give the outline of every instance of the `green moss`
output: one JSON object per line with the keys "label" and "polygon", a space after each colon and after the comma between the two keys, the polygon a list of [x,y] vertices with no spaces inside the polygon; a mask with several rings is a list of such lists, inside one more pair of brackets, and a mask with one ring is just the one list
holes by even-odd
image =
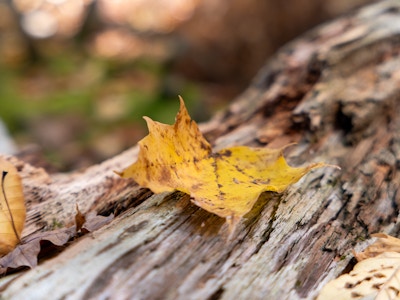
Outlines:
{"label": "green moss", "polygon": [[64,226],[62,222],[60,222],[54,218],[53,217],[52,225],[51,223],[51,228],[52,230],[57,229],[65,227]]}

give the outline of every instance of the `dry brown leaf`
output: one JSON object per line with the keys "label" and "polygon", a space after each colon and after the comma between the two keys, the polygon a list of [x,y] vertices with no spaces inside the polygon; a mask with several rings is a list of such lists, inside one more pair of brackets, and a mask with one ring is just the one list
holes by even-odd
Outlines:
{"label": "dry brown leaf", "polygon": [[296,182],[311,169],[326,166],[324,163],[314,163],[304,167],[292,168],[286,162],[283,156],[283,149],[252,148],[243,146],[232,147],[213,153],[210,145],[201,133],[196,123],[191,119],[181,97],[180,100],[180,108],[174,125],[168,125],[156,122],[145,116],[149,130],[149,134],[139,142],[140,150],[137,161],[129,167],[118,174],[125,178],[132,178],[140,185],[148,188],[157,193],[178,190],[191,195],[193,203],[208,211],[226,219],[232,232],[236,225],[245,214],[249,212],[262,192],[267,191],[282,192],[290,185]]}
{"label": "dry brown leaf", "polygon": [[81,230],[83,225],[86,221],[85,215],[83,215],[79,209],[78,204],[76,204],[76,212],[77,210],[75,217],[76,232],[82,231]]}
{"label": "dry brown leaf", "polygon": [[51,231],[36,233],[29,236],[23,239],[19,245],[11,252],[6,255],[0,259],[0,274],[6,273],[8,269],[16,269],[21,267],[25,267],[32,268],[36,266],[38,261],[38,256],[41,250],[41,245],[45,240],[56,246],[62,246],[66,244],[71,238],[75,236],[75,226],[72,227],[59,229]]}
{"label": "dry brown leaf", "polygon": [[373,299],[400,299],[400,239],[388,235],[384,233],[379,233],[371,235],[378,238],[375,242],[366,248],[363,252],[354,254],[358,261],[354,268],[349,274],[345,274],[331,281],[325,285],[318,296],[318,300],[322,300]]}
{"label": "dry brown leaf", "polygon": [[[72,227],[58,229],[50,231],[36,233],[23,238],[20,244],[12,251],[0,259],[0,275],[5,273],[9,270],[17,269],[23,267],[34,268],[38,262],[38,258],[42,253],[51,252],[51,248],[55,246],[61,247],[66,245],[70,241],[77,236],[77,226],[70,226]],[[79,214],[87,220],[81,225],[82,233],[92,232],[100,228],[111,221],[115,217],[111,214],[110,216],[99,216],[94,213],[90,213],[84,216],[80,212],[76,214]]]}
{"label": "dry brown leaf", "polygon": [[26,211],[22,186],[21,179],[16,168],[9,162],[1,158],[0,159],[0,217],[0,256],[5,255],[15,248],[15,247],[20,241],[21,233],[24,227],[26,215]]}
{"label": "dry brown leaf", "polygon": [[82,226],[82,230],[84,230],[88,232],[92,232],[97,230],[110,222],[114,219],[114,215],[112,213],[108,216],[97,215],[93,212],[91,212],[86,215],[86,220],[84,224]]}

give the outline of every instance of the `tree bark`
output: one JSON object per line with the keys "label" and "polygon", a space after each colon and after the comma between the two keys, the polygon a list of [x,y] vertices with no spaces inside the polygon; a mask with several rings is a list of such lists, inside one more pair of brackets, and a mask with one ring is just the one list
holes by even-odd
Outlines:
{"label": "tree bark", "polygon": [[354,265],[352,249],[361,250],[367,246],[369,235],[380,231],[399,236],[400,127],[400,2],[387,0],[372,5],[313,30],[284,47],[264,66],[249,88],[226,109],[200,128],[216,149],[239,144],[261,147],[278,147],[293,142],[297,143],[286,155],[292,165],[320,161],[339,165],[342,169],[326,168],[314,170],[281,195],[266,193],[262,195],[254,208],[239,225],[232,240],[227,239],[227,227],[224,220],[193,205],[187,195],[178,192],[155,195],[131,181],[119,178],[112,171],[122,169],[135,161],[138,149],[134,147],[121,155],[81,172],[50,175],[13,157],[8,158],[19,168],[23,180],[28,209],[28,219],[24,235],[51,229],[55,222],[67,226],[73,223],[76,202],[82,212],[94,211],[103,214],[114,212],[119,214],[111,223],[74,241],[59,254],[31,270],[10,275],[0,279],[0,288],[3,299],[116,299],[313,299],[324,284]]}

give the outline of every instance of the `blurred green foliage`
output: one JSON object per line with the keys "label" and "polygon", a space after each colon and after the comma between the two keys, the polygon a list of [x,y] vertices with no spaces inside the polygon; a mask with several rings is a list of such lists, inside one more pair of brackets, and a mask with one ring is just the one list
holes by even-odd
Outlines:
{"label": "blurred green foliage", "polygon": [[[132,61],[125,62],[86,55],[69,50],[17,67],[4,65],[0,66],[0,117],[5,123],[13,137],[19,144],[33,143],[39,145],[50,160],[64,170],[66,164],[74,168],[73,162],[65,162],[65,156],[61,150],[65,145],[46,142],[46,130],[36,129],[38,123],[46,123],[47,118],[53,120],[48,126],[52,126],[55,119],[59,118],[60,126],[71,126],[66,115],[80,120],[81,127],[73,134],[74,141],[81,150],[82,154],[89,153],[93,163],[104,159],[134,145],[146,133],[145,124],[141,117],[146,115],[155,120],[166,123],[172,123],[179,107],[178,94],[183,96],[190,110],[201,95],[198,86],[170,73],[163,61],[149,58],[142,58]],[[118,138],[125,140],[118,142],[119,146],[112,153],[98,149],[95,141],[105,135],[110,135],[126,127],[123,135],[119,134]]]}
{"label": "blurred green foliage", "polygon": [[[91,124],[101,126],[104,122],[98,122],[95,113],[98,102],[98,95],[118,84],[120,85],[115,92],[113,96],[117,97],[122,95],[126,99],[127,109],[123,117],[115,122],[138,121],[144,114],[162,122],[171,122],[171,117],[176,113],[178,105],[178,94],[183,96],[189,107],[199,96],[198,88],[194,84],[186,82],[178,87],[179,91],[173,90],[176,94],[172,96],[171,87],[167,85],[167,76],[161,66],[149,61],[140,61],[129,66],[129,72],[126,66],[116,67],[113,62],[90,58],[86,63],[95,66],[94,71],[98,74],[87,74],[95,77],[95,80],[88,80],[82,84],[78,81],[76,85],[73,80],[80,80],[75,75],[81,72],[82,63],[68,64],[65,57],[61,56],[30,67],[38,74],[29,74],[29,67],[24,67],[21,71],[1,66],[0,79],[0,116],[6,123],[10,131],[14,133],[25,129],[24,127],[32,118],[40,116],[63,114],[70,112],[84,115]],[[155,82],[153,89],[143,88],[139,85],[131,86],[129,80],[118,76],[127,72],[143,74]],[[30,80],[30,76],[44,76],[40,80],[49,82],[39,82],[33,93],[28,90],[24,90],[24,80]],[[38,86],[42,83],[43,87]]]}

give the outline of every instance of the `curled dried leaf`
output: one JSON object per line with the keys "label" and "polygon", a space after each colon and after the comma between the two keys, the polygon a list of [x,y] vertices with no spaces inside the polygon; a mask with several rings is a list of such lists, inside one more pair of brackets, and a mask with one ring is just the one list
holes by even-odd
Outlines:
{"label": "curled dried leaf", "polygon": [[390,299],[399,299],[400,295],[400,253],[394,252],[385,252],[372,258],[368,258],[356,264],[353,270],[348,274],[343,275],[325,285],[318,296],[317,300],[336,300],[373,299],[389,300]]}
{"label": "curled dried leaf", "polygon": [[1,158],[0,159],[0,227],[0,255],[5,255],[15,248],[15,247],[20,241],[22,231],[24,227],[26,215],[26,210],[21,179],[16,168],[9,162]]}

